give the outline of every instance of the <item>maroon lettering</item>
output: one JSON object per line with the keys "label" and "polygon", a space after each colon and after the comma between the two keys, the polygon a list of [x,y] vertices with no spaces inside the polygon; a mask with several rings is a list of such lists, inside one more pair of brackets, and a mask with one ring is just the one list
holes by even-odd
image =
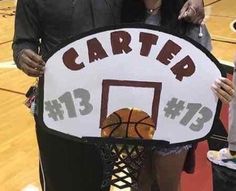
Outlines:
{"label": "maroon lettering", "polygon": [[124,51],[126,54],[133,50],[129,47],[129,45],[131,41],[131,36],[128,32],[122,31],[115,31],[117,32],[112,32],[111,35],[111,42],[112,50],[114,55],[118,54],[122,54]]}
{"label": "maroon lettering", "polygon": [[93,39],[87,41],[88,50],[89,60],[90,63],[96,61],[94,60],[102,59],[109,56],[107,54],[106,52],[99,41],[98,40],[97,38],[93,38]]}
{"label": "maroon lettering", "polygon": [[172,59],[174,54],[175,56],[181,49],[181,47],[174,42],[170,40],[169,39],[161,50],[159,54],[156,59],[162,63],[166,65],[168,65],[169,64],[171,59]]}
{"label": "maroon lettering", "polygon": [[75,61],[79,56],[75,49],[74,48],[70,48],[70,49],[66,51],[63,55],[63,60],[64,64],[68,69],[73,70],[79,70],[83,68],[84,67],[84,63],[82,62],[78,64]]}
{"label": "maroon lettering", "polygon": [[176,80],[177,79],[180,81],[182,81],[183,77],[186,76],[184,77],[191,76],[195,71],[195,65],[191,58],[188,56],[187,56],[184,58],[179,62],[172,67],[171,70],[176,76]]}
{"label": "maroon lettering", "polygon": [[158,38],[159,37],[153,34],[141,32],[140,35],[139,43],[140,41],[142,44],[141,50],[140,51],[140,55],[148,57],[147,56],[149,55],[152,45],[156,45]]}

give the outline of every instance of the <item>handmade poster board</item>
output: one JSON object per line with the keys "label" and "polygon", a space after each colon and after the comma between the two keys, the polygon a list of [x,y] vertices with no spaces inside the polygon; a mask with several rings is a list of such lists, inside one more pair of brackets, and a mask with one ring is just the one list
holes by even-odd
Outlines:
{"label": "handmade poster board", "polygon": [[218,77],[222,76],[219,63],[206,49],[190,39],[182,38],[154,26],[142,25],[127,25],[114,27],[98,29],[68,40],[49,55],[46,62],[46,68],[44,76],[40,81],[39,110],[39,118],[41,125],[45,128],[69,138],[96,137],[101,137],[101,127],[105,119],[114,112],[126,108],[136,108],[148,114],[153,121],[154,129],[152,140],[156,141],[163,140],[172,144],[196,141],[206,138],[211,131],[215,118],[219,118],[219,108],[218,99],[211,90],[211,86]]}

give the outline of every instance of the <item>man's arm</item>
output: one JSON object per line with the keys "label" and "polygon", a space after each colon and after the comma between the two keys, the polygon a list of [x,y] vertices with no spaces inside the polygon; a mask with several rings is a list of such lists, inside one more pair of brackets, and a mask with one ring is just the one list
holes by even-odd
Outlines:
{"label": "man's arm", "polygon": [[188,0],[184,5],[181,10],[179,15],[178,19],[183,19],[189,22],[195,23],[196,24],[200,24],[202,23],[205,16],[204,8],[204,4],[203,0]]}
{"label": "man's arm", "polygon": [[34,1],[28,0],[18,0],[17,4],[15,22],[15,29],[12,47],[13,49],[13,54],[14,60],[18,68],[22,70],[25,73],[30,76],[37,77],[43,74],[45,62],[41,59],[43,58],[37,54],[38,52],[40,34],[39,33],[39,24],[37,14],[38,16]]}

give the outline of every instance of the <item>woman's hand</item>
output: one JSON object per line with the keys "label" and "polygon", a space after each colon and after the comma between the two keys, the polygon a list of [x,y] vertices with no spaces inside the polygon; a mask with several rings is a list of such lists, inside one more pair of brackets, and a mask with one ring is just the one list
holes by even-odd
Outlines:
{"label": "woman's hand", "polygon": [[221,101],[225,103],[229,103],[235,95],[235,88],[232,81],[226,78],[220,78],[219,80],[218,78],[212,86],[212,88],[215,93]]}
{"label": "woman's hand", "polygon": [[18,63],[19,68],[26,74],[29,76],[34,77],[39,77],[43,75],[45,67],[45,63],[42,58],[42,57],[37,54],[33,51],[29,49],[23,49],[20,54],[19,56]]}
{"label": "woman's hand", "polygon": [[181,10],[178,18],[179,20],[183,19],[189,22],[191,22],[195,24],[200,24],[202,23],[205,16],[204,7],[204,5],[203,0],[188,0],[184,5]]}

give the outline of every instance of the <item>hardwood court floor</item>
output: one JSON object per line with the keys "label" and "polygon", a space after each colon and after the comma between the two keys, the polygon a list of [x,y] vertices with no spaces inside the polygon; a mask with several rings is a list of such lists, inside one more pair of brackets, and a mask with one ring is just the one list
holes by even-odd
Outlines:
{"label": "hardwood court floor", "polygon": [[234,0],[210,0],[208,1],[204,1],[205,3],[205,7],[207,18],[207,19],[206,23],[212,37],[213,49],[212,53],[216,58],[224,60],[231,61],[233,60],[233,55],[235,55],[236,53],[236,32],[231,29],[229,24],[236,20],[236,1]]}
{"label": "hardwood court floor", "polygon": [[[38,168],[38,154],[33,119],[30,113],[23,103],[25,98],[23,94],[27,90],[30,85],[34,83],[34,79],[26,76],[12,65],[12,54],[11,47],[13,32],[14,20],[15,0],[0,0],[0,191],[27,191],[26,187],[30,189],[29,185],[33,185],[37,188],[39,188]],[[232,62],[233,56],[236,52],[236,33],[230,29],[230,23],[236,19],[236,0],[205,0],[206,12],[208,18],[206,22],[213,39],[213,53],[216,58],[230,62]],[[205,164],[209,166],[211,164],[205,160],[205,154],[208,149],[205,149],[201,157]],[[199,188],[200,191],[209,191],[203,189]]]}

